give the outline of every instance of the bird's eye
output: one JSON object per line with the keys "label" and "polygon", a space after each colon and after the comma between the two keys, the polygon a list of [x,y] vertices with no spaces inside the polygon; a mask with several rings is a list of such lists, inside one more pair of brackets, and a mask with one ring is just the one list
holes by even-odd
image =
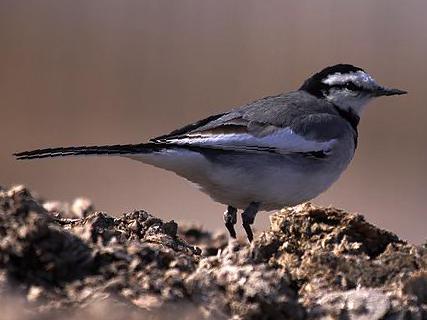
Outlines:
{"label": "bird's eye", "polygon": [[355,84],[351,82],[348,82],[344,84],[344,88],[345,88],[352,91],[358,91],[359,89]]}

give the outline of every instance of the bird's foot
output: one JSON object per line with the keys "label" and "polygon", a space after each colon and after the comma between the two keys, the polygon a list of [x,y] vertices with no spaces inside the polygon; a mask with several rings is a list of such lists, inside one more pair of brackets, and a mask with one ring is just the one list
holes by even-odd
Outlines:
{"label": "bird's foot", "polygon": [[245,230],[249,242],[252,242],[253,238],[253,232],[251,228],[251,226],[254,222],[257,213],[259,208],[260,204],[256,202],[252,202],[242,213],[242,217],[243,227]]}
{"label": "bird's foot", "polygon": [[224,212],[224,219],[225,225],[229,233],[232,238],[236,238],[236,232],[234,226],[236,224],[237,220],[237,209],[231,206],[228,206],[227,211]]}

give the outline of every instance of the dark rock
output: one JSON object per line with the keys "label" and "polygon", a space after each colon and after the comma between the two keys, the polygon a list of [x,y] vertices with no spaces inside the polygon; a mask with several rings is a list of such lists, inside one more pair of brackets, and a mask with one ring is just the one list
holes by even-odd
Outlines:
{"label": "dark rock", "polygon": [[25,189],[21,189],[17,192],[10,190],[1,202],[10,202],[9,210],[0,210],[0,268],[5,270],[8,278],[13,281],[45,286],[57,286],[69,281],[77,279],[86,275],[92,267],[93,260],[92,251],[87,244],[78,237],[66,231],[56,224],[53,218],[47,214],[43,207],[36,202]]}
{"label": "dark rock", "polygon": [[12,309],[14,319],[53,318],[68,316],[72,318],[183,319],[354,319],[425,319],[427,315],[427,248],[406,243],[393,234],[367,223],[363,217],[332,208],[322,208],[307,204],[284,210],[271,216],[271,229],[260,234],[250,246],[243,240],[229,241],[224,232],[213,234],[195,226],[179,227],[174,221],[164,222],[142,210],[127,213],[120,217],[112,217],[105,213],[93,211],[93,205],[88,201],[72,214],[65,203],[48,204],[23,187],[0,190],[0,293],[4,307],[0,307],[0,312],[8,318]]}

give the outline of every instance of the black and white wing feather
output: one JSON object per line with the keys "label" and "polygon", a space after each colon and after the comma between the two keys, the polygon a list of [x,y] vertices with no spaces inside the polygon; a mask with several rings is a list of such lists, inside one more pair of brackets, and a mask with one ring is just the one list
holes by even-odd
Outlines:
{"label": "black and white wing feather", "polygon": [[324,112],[320,112],[319,108],[304,108],[304,103],[318,103],[318,101],[300,99],[299,103],[293,99],[289,99],[287,95],[283,95],[267,98],[233,110],[228,113],[216,115],[174,131],[169,134],[149,140],[153,143],[166,144],[173,146],[183,146],[243,152],[269,152],[281,154],[328,152],[336,141],[342,131],[342,126],[346,125],[342,120],[330,107],[324,106]]}

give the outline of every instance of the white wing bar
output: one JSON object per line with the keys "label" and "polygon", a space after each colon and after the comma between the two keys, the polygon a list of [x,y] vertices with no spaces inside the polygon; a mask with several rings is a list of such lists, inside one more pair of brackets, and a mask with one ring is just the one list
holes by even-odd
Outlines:
{"label": "white wing bar", "polygon": [[261,137],[257,137],[247,133],[223,133],[219,134],[199,133],[192,134],[181,138],[169,139],[166,142],[170,143],[203,147],[214,148],[226,150],[245,151],[272,151],[283,154],[323,151],[327,152],[331,149],[336,140],[322,141],[309,140],[295,133],[289,127],[277,130],[266,136]]}

